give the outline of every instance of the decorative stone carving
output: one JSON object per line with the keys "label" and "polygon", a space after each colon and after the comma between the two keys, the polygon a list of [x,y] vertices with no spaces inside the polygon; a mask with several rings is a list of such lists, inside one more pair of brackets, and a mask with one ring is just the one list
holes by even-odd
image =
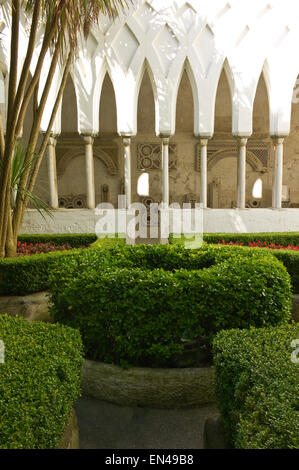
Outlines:
{"label": "decorative stone carving", "polygon": [[262,204],[262,200],[260,199],[252,199],[252,198],[248,200],[246,204],[246,208],[261,208]]}
{"label": "decorative stone carving", "polygon": [[[260,140],[253,140],[249,139],[247,145],[247,161],[256,172],[264,173],[268,171],[270,156],[270,143]],[[221,139],[223,140],[214,139],[208,143],[208,170],[219,161],[227,156],[234,155],[237,157],[238,153],[238,145],[235,139]],[[196,151],[196,171],[200,172],[201,164],[201,147],[198,143]]]}
{"label": "decorative stone carving", "polygon": [[[138,169],[143,170],[149,170],[162,169],[161,143],[146,143],[144,144],[139,144],[137,152],[137,165]],[[177,144],[169,144],[169,169],[176,169],[177,163]]]}
{"label": "decorative stone carving", "polygon": [[63,196],[59,197],[59,208],[70,209],[82,209],[87,207],[86,196],[84,195],[77,195],[75,196]]}

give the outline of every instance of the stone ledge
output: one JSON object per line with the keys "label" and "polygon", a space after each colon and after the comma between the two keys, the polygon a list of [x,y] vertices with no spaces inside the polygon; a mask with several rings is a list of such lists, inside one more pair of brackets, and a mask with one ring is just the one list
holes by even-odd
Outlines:
{"label": "stone ledge", "polygon": [[80,449],[79,440],[79,433],[78,422],[76,414],[73,408],[72,410],[69,419],[68,424],[58,445],[56,449],[65,449],[69,450]]}
{"label": "stone ledge", "polygon": [[214,387],[214,367],[179,369],[156,369],[135,367],[125,370],[117,366],[86,360],[83,367],[82,380],[82,388],[83,396],[100,400],[124,406],[132,406],[163,409],[173,409],[195,407],[199,407],[216,402]]}
{"label": "stone ledge", "polygon": [[24,296],[0,296],[0,313],[5,313],[14,316],[19,315],[17,316],[23,317],[31,321],[39,321],[52,322],[49,311],[49,300],[47,292],[42,292]]}

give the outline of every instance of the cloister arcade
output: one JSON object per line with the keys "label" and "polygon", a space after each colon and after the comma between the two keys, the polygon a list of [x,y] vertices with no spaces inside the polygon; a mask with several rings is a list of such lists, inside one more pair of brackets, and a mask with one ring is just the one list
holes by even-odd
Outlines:
{"label": "cloister arcade", "polygon": [[[127,206],[132,202],[163,202],[166,207],[172,202],[201,202],[206,210],[208,231],[243,231],[299,230],[299,106],[296,87],[299,70],[299,56],[297,52],[299,7],[293,0],[204,0],[200,1],[136,0],[130,9],[113,23],[103,17],[86,42],[82,40],[48,146],[48,152],[41,167],[36,191],[54,210],[55,231],[80,231],[80,216],[84,225],[92,210],[101,202],[110,202],[117,208],[118,195],[125,194]],[[5,39],[0,43],[1,79],[1,109],[5,110],[5,99],[9,58],[8,46]],[[42,124],[41,132],[45,132],[62,75],[57,71],[49,105]],[[28,210],[23,230],[32,231],[43,226],[38,214]],[[9,31],[8,15],[2,14],[1,32]],[[31,117],[29,112],[23,134],[25,143]],[[46,80],[48,70],[45,66],[42,82]],[[61,226],[62,215],[67,221]]]}

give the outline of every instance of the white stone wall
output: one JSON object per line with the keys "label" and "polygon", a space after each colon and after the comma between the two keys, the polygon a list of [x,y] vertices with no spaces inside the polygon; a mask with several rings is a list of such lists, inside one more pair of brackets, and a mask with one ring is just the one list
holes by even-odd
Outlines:
{"label": "white stone wall", "polygon": [[[251,233],[276,232],[299,232],[299,209],[283,209],[279,210],[265,209],[244,209],[246,210],[205,209],[203,217],[203,227],[205,233]],[[53,212],[53,218],[45,217],[44,219],[36,210],[29,210],[26,214],[21,229],[21,233],[33,234],[40,233],[50,234],[69,233],[95,233],[95,229],[97,218],[92,210],[61,210]]]}

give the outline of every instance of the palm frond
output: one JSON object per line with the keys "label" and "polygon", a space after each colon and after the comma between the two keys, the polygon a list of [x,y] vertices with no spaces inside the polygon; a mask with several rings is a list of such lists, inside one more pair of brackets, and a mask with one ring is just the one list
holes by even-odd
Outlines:
{"label": "palm frond", "polygon": [[54,217],[47,203],[46,203],[36,195],[29,191],[25,188],[18,186],[17,189],[18,193],[22,195],[24,198],[28,198],[29,201],[32,205],[46,221],[45,214],[52,218],[53,219]]}
{"label": "palm frond", "polygon": [[44,218],[44,213],[53,218],[53,216],[49,207],[45,202],[26,188],[20,186],[20,181],[22,176],[25,171],[34,165],[39,156],[35,155],[31,162],[25,164],[25,152],[22,145],[18,143],[15,147],[12,164],[11,179],[11,204],[13,208],[15,203],[17,194],[20,194],[24,199],[27,198],[32,205],[40,214]]}
{"label": "palm frond", "polygon": [[[131,4],[133,3],[133,0],[42,0],[42,19],[45,23],[45,35],[50,29],[52,24],[56,24],[56,35],[52,42],[56,42],[60,37],[66,45],[66,42],[71,48],[75,50],[77,46],[80,33],[87,37],[93,24],[97,23],[100,15],[106,15],[114,19]],[[35,5],[33,0],[23,1],[26,11],[30,13]]]}

